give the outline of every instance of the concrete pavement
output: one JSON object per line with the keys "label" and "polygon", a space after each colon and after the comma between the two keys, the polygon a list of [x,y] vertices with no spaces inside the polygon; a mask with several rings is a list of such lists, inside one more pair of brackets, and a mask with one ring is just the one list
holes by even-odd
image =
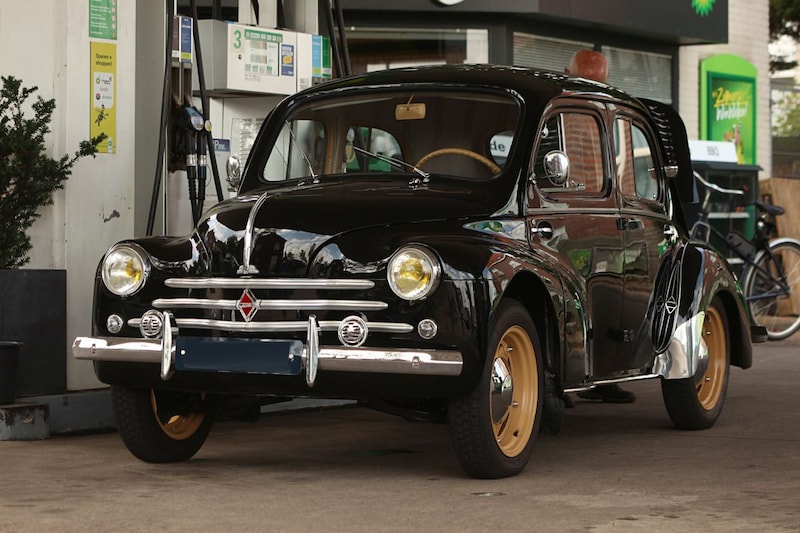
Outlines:
{"label": "concrete pavement", "polygon": [[219,422],[196,459],[181,465],[149,465],[132,458],[115,433],[51,437],[48,441],[0,441],[0,531],[348,531],[651,531],[800,531],[800,337],[785,342],[756,345],[754,368],[744,371],[732,367],[726,408],[715,427],[698,433],[672,430],[655,380],[629,385],[639,399],[631,405],[603,405],[579,401],[567,412],[561,435],[539,437],[530,466],[519,476],[507,480],[482,481],[465,478],[452,453],[446,426],[407,422],[394,417],[355,407],[266,414],[257,423]]}

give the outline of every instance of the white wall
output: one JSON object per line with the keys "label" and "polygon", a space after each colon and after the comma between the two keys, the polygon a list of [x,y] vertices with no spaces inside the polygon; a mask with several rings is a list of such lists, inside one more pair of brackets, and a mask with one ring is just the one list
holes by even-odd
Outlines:
{"label": "white wall", "polygon": [[757,162],[764,170],[759,174],[762,178],[771,176],[771,167],[770,88],[768,44],[769,40],[769,9],[767,0],[729,0],[729,15],[728,44],[720,45],[686,46],[680,48],[679,61],[679,110],[687,128],[689,139],[699,139],[699,62],[706,58],[718,54],[734,54],[749,60],[758,70],[756,111],[757,115]]}
{"label": "white wall", "polygon": [[[0,2],[0,74],[21,79],[25,87],[36,86],[40,89],[36,94],[46,99],[54,97],[63,90],[53,72],[55,65],[62,62],[63,48],[63,33],[49,31],[38,34],[37,38],[31,38],[32,34],[21,27],[20,21],[35,21],[41,28],[53,28],[63,14],[64,6],[45,0],[34,0],[27,2]],[[31,253],[31,265],[43,268],[64,268],[63,246],[64,240],[64,192],[57,192],[54,206],[42,209],[43,216],[30,232],[33,236],[34,247]],[[55,151],[60,154],[64,153],[65,139],[62,131],[67,107],[59,98],[53,117],[51,140]]]}
{"label": "white wall", "polygon": [[[74,336],[90,334],[93,278],[98,260],[110,244],[133,235],[133,130],[135,111],[133,90],[135,78],[135,3],[122,1],[118,5],[116,109],[117,113],[116,154],[98,154],[95,159],[84,159],[77,164],[64,190],[55,195],[53,206],[42,211],[42,215],[30,232],[33,246],[29,268],[64,268],[67,272],[67,338],[63,340],[69,348]],[[3,0],[0,4],[0,73],[21,78],[25,85],[38,85],[41,97],[57,99],[52,128],[52,153],[55,157],[74,152],[81,141],[90,138],[90,41],[88,35],[88,0],[28,0],[19,3]],[[69,355],[67,363],[67,385],[70,390],[99,386],[89,363],[76,361]]]}

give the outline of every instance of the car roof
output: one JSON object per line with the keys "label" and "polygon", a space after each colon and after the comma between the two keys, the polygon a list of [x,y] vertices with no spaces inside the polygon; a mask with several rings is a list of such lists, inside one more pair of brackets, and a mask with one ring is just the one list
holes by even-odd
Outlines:
{"label": "car roof", "polygon": [[550,70],[511,66],[470,64],[472,65],[452,65],[411,67],[376,71],[333,80],[302,91],[299,95],[312,95],[351,88],[364,87],[388,87],[412,84],[417,85],[436,85],[458,87],[492,88],[512,91],[518,94],[524,101],[549,100],[563,92],[600,94],[610,98],[623,101],[640,109],[644,110],[637,100],[626,93],[610,85]]}

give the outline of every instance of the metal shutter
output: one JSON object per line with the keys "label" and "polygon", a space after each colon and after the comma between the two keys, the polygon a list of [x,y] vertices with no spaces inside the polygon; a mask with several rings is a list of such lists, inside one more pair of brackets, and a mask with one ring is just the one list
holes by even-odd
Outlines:
{"label": "metal shutter", "polygon": [[602,51],[608,60],[609,72],[608,83],[617,87],[635,96],[653,99],[667,104],[672,103],[672,56],[612,47],[603,47]]}
{"label": "metal shutter", "polygon": [[513,32],[513,62],[516,66],[539,68],[563,72],[568,65],[574,53],[582,49],[593,48],[592,43],[573,41],[543,37],[529,34]]}

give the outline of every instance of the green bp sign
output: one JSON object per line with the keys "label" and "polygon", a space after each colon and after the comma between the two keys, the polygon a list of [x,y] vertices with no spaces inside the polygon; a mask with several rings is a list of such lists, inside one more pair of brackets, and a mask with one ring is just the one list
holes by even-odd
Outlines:
{"label": "green bp sign", "polygon": [[697,14],[703,17],[707,15],[712,11],[715,0],[692,0],[692,6]]}

